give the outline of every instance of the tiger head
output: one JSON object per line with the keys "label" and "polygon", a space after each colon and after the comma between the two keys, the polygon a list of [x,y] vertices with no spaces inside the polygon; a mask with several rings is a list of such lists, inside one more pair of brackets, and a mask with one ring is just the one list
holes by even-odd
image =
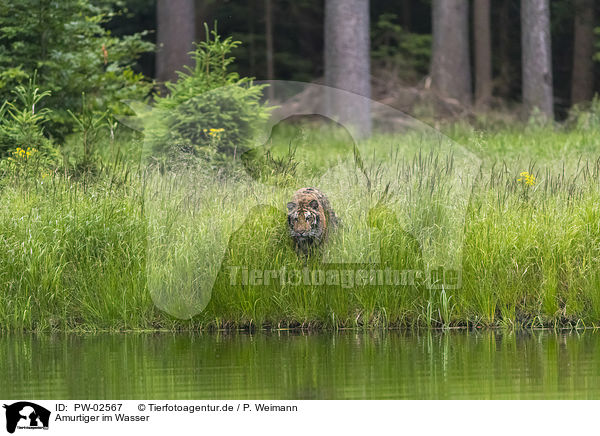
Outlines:
{"label": "tiger head", "polygon": [[327,226],[323,206],[314,195],[301,193],[297,193],[292,202],[287,203],[288,213],[288,225],[290,234],[299,249],[306,252],[309,247],[320,244],[325,237]]}

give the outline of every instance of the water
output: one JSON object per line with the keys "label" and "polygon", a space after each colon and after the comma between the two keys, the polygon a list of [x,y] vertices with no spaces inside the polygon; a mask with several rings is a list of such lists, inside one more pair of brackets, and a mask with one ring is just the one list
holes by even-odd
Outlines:
{"label": "water", "polygon": [[339,399],[600,399],[600,334],[592,331],[564,333],[537,331],[521,333],[503,333],[431,332],[411,333],[393,332],[353,332],[308,334],[284,332],[265,334],[220,333],[216,334],[173,334],[23,335],[0,335],[0,398],[8,399]]}

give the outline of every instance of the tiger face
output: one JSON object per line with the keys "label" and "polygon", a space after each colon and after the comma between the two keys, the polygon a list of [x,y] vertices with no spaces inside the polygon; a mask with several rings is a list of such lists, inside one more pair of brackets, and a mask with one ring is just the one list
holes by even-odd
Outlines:
{"label": "tiger face", "polygon": [[319,245],[326,238],[327,222],[323,205],[319,199],[320,193],[313,188],[305,188],[296,192],[292,201],[287,204],[288,212],[288,226],[290,235],[299,250],[306,253],[310,247]]}
{"label": "tiger face", "polygon": [[307,206],[298,206],[298,204],[291,202],[287,204],[288,210],[288,223],[290,230],[290,235],[295,239],[303,241],[314,240],[320,240],[324,230],[322,225],[321,218],[319,215],[319,205],[316,200],[312,200]]}

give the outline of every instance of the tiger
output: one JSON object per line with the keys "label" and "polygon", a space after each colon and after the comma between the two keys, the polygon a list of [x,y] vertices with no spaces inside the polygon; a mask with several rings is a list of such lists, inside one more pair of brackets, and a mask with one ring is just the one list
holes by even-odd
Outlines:
{"label": "tiger", "polygon": [[288,215],[288,224],[290,235],[294,243],[297,252],[300,254],[308,255],[311,250],[321,245],[327,238],[328,232],[339,225],[339,220],[332,208],[327,197],[322,192],[315,188],[311,187],[298,189],[293,195],[292,201],[287,203]]}

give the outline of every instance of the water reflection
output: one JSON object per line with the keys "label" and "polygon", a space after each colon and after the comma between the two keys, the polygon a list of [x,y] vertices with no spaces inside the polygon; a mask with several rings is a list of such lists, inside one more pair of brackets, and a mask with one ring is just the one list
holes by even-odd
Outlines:
{"label": "water reflection", "polygon": [[600,398],[600,334],[592,331],[559,333],[539,331],[514,333],[489,332],[390,332],[347,332],[335,334],[314,334],[291,332],[264,333],[251,335],[238,333],[188,334],[11,335],[0,335],[0,397],[7,399],[25,398],[44,399],[208,399],[216,398],[307,399],[395,398],[403,399]]}

